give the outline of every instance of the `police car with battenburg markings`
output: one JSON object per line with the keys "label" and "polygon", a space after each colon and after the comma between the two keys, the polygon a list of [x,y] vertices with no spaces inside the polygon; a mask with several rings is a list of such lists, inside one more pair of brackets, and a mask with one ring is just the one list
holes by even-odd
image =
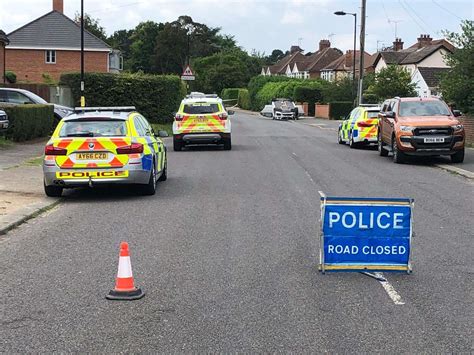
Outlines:
{"label": "police car with battenburg markings", "polygon": [[165,131],[161,131],[156,134],[146,119],[132,107],[94,107],[90,108],[76,108],[75,113],[62,119],[45,147],[43,167],[44,177],[44,189],[47,196],[60,197],[64,188],[71,188],[85,186],[92,187],[107,184],[133,184],[138,186],[143,195],[152,195],[156,192],[156,181],[165,181],[167,177],[167,159],[166,148],[160,137],[168,136]]}

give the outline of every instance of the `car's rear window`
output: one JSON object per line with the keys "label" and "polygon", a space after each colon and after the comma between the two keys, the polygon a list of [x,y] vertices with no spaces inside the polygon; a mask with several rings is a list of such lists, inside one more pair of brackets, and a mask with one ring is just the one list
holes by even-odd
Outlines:
{"label": "car's rear window", "polygon": [[367,117],[370,118],[377,118],[378,116],[379,111],[367,111]]}
{"label": "car's rear window", "polygon": [[446,104],[440,101],[406,101],[400,103],[400,107],[399,114],[401,116],[443,116],[450,115],[450,111]]}
{"label": "car's rear window", "polygon": [[196,102],[198,103],[193,103],[185,104],[183,110],[185,114],[202,114],[215,113],[220,111],[219,105],[216,103],[202,103]]}
{"label": "car's rear window", "polygon": [[94,120],[89,119],[85,120],[65,121],[60,131],[59,136],[62,137],[108,137],[106,136],[121,137],[127,135],[127,130],[126,121],[122,120]]}

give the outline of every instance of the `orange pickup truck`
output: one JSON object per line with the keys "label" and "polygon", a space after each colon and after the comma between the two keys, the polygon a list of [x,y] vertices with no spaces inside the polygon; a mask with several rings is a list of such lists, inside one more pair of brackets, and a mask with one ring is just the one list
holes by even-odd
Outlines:
{"label": "orange pickup truck", "polygon": [[378,133],[378,151],[381,156],[387,156],[391,151],[394,163],[404,163],[407,155],[424,156],[431,156],[450,155],[452,163],[460,163],[464,161],[465,138],[464,128],[457,118],[461,113],[456,110],[451,111],[449,107],[439,98],[420,98],[416,97],[404,98],[397,97],[385,101],[379,114]]}

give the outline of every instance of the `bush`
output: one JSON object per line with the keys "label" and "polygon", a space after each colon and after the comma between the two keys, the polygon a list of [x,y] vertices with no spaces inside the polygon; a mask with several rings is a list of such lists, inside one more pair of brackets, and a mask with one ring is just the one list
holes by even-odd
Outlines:
{"label": "bush", "polygon": [[[85,94],[87,106],[133,106],[151,122],[156,123],[162,123],[171,121],[174,113],[178,109],[181,99],[186,95],[186,89],[178,76],[164,75],[131,74],[127,73],[121,74],[99,73],[85,73]],[[60,85],[70,86],[74,100],[79,107],[80,99],[80,73],[61,74]]]}
{"label": "bush", "polygon": [[29,104],[27,105],[18,105],[14,106],[10,105],[0,106],[0,108],[6,112],[9,118],[10,126],[6,133],[6,137],[18,142],[28,140],[39,137],[45,137],[49,135],[54,127],[53,128],[54,114],[54,105],[37,105]]}
{"label": "bush", "polygon": [[251,107],[250,102],[250,98],[249,93],[247,89],[239,89],[238,104],[239,107],[243,109],[250,110]]}
{"label": "bush", "polygon": [[322,93],[320,88],[314,88],[306,86],[299,86],[295,87],[293,96],[295,101],[303,103],[304,102],[308,102],[308,113],[310,116],[314,116],[315,107],[315,103],[322,101]]}
{"label": "bush", "polygon": [[[263,108],[262,104],[257,100],[257,95],[262,88],[268,83],[273,83],[289,81],[294,80],[285,76],[265,76],[260,75],[253,77],[250,81],[248,85],[249,96],[251,109],[255,111],[259,111]],[[263,105],[267,103],[266,101]]]}
{"label": "bush", "polygon": [[14,72],[10,71],[6,71],[5,73],[5,77],[8,82],[14,84],[12,83],[16,83],[17,79],[17,75]]}
{"label": "bush", "polygon": [[351,111],[354,107],[353,102],[349,101],[336,101],[330,103],[329,112],[329,117],[332,119],[341,119],[347,116]]}
{"label": "bush", "polygon": [[227,88],[222,90],[221,97],[224,100],[235,100],[234,104],[235,103],[237,103],[239,95],[239,88]]}

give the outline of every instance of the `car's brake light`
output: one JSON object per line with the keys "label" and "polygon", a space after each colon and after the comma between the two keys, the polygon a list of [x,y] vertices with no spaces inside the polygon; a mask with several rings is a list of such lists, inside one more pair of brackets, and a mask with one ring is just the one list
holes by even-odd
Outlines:
{"label": "car's brake light", "polygon": [[67,155],[67,149],[56,147],[52,144],[45,146],[45,155]]}
{"label": "car's brake light", "polygon": [[358,122],[357,125],[359,127],[370,127],[374,125],[372,124],[367,122],[361,121],[362,122]]}
{"label": "car's brake light", "polygon": [[218,115],[219,119],[222,120],[227,120],[228,116],[228,114],[226,113],[222,113]]}
{"label": "car's brake light", "polygon": [[184,115],[178,114],[175,115],[175,120],[178,121],[182,121],[184,117]]}
{"label": "car's brake light", "polygon": [[139,143],[132,143],[131,145],[125,146],[120,147],[116,149],[118,155],[119,154],[128,154],[143,153],[143,144]]}

